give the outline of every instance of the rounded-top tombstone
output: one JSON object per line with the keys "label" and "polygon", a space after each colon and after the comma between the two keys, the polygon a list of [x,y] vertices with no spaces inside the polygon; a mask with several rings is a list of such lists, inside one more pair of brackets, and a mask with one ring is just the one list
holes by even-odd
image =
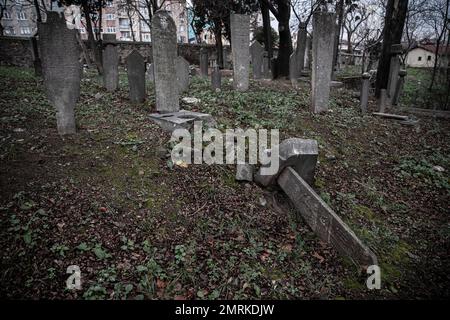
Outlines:
{"label": "rounded-top tombstone", "polygon": [[177,49],[177,31],[175,23],[168,12],[164,10],[159,10],[154,14],[152,21],[152,53],[153,57],[154,73],[156,100],[156,107],[159,112],[179,112],[179,91],[177,83],[176,69]]}

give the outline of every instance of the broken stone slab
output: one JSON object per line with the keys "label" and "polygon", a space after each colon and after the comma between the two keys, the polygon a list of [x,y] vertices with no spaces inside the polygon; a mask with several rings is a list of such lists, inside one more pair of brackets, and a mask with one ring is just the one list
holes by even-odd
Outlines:
{"label": "broken stone slab", "polygon": [[275,184],[278,176],[287,166],[292,166],[301,177],[312,185],[314,181],[314,175],[318,157],[318,144],[316,140],[295,138],[291,138],[283,141],[279,146],[279,168],[276,174],[270,175],[264,175],[261,173],[261,169],[256,173],[254,178],[257,183],[265,187]]}
{"label": "broken stone slab", "polygon": [[236,167],[236,180],[239,181],[246,181],[251,182],[253,181],[254,167],[253,165],[249,164],[237,164]]}
{"label": "broken stone slab", "polygon": [[295,207],[313,231],[318,235],[321,240],[326,242],[333,246],[338,252],[350,258],[353,262],[363,267],[379,264],[376,256],[356,235],[342,220],[320,197],[300,175],[291,167],[286,167],[277,179],[279,185],[292,201]]}
{"label": "broken stone slab", "polygon": [[201,100],[197,98],[191,97],[184,97],[183,99],[182,97],[182,102],[189,105],[197,105]]}
{"label": "broken stone slab", "polygon": [[398,115],[394,114],[391,114],[379,112],[374,112],[376,113],[372,113],[372,115],[381,117],[391,119],[399,120],[404,121],[406,121],[410,118],[407,116]]}
{"label": "broken stone slab", "polygon": [[208,114],[202,113],[183,110],[178,111],[180,112],[168,113],[155,113],[150,115],[151,120],[155,122],[163,129],[171,132],[175,130],[184,128],[189,130],[193,125],[195,121],[203,121],[203,125],[206,127],[215,127],[216,123],[212,116]]}

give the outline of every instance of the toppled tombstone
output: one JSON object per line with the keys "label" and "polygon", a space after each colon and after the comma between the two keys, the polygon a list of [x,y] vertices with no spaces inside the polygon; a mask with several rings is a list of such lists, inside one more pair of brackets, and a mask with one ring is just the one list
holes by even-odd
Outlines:
{"label": "toppled tombstone", "polygon": [[190,129],[193,125],[195,121],[202,121],[205,127],[215,127],[216,123],[212,116],[208,114],[202,113],[183,110],[178,111],[180,112],[168,113],[159,114],[161,113],[155,113],[150,115],[151,120],[155,122],[163,129],[167,131],[171,132],[177,129]]}

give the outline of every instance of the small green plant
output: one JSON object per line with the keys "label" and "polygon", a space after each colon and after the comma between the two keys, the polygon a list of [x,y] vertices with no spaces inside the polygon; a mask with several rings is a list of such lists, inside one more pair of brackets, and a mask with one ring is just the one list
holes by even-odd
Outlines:
{"label": "small green plant", "polygon": [[58,253],[61,257],[65,257],[65,254],[69,249],[70,248],[63,244],[56,244],[52,246],[50,250],[55,253]]}
{"label": "small green plant", "polygon": [[96,244],[92,249],[92,251],[98,259],[102,260],[110,258],[112,256],[103,248],[102,248],[101,244]]}
{"label": "small green plant", "polygon": [[177,264],[181,264],[185,262],[186,258],[186,247],[183,245],[177,245],[175,248],[175,260]]}

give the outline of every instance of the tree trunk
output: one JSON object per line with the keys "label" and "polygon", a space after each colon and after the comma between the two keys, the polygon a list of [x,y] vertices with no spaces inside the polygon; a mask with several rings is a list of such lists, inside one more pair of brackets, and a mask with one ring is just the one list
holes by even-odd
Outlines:
{"label": "tree trunk", "polygon": [[82,10],[83,10],[86,22],[86,30],[87,28],[89,46],[93,52],[94,61],[98,71],[100,75],[103,74],[103,70],[101,60],[99,60],[100,55],[98,53],[101,48],[98,48],[95,40],[94,35],[92,28],[92,23],[88,5],[86,1],[82,1]]}
{"label": "tree trunk", "polygon": [[408,0],[388,0],[383,31],[383,44],[377,72],[376,87],[375,93],[377,97],[379,97],[381,89],[386,89],[388,83],[391,54],[391,45],[401,43],[401,41],[408,5]]}
{"label": "tree trunk", "polygon": [[277,0],[278,10],[278,19],[277,17],[279,23],[278,27],[279,31],[279,48],[278,53],[276,71],[277,69],[277,77],[285,77],[289,76],[289,64],[290,56],[293,50],[292,47],[292,42],[289,23],[290,21],[290,1],[282,0]]}
{"label": "tree trunk", "polygon": [[269,9],[266,4],[262,1],[260,3],[263,21],[263,27],[264,39],[265,51],[267,51],[269,59],[270,62],[273,57],[272,34],[272,31],[270,23],[270,14]]}
{"label": "tree trunk", "polygon": [[[439,61],[439,52],[442,39],[442,38],[445,34],[446,30],[446,24],[448,20],[448,19],[450,0],[446,0],[446,10],[444,16],[444,20],[443,18],[444,25],[441,33],[440,33],[436,43],[435,59],[434,63],[432,76],[430,85],[429,90],[431,91],[434,85],[438,66]],[[444,45],[445,43],[445,38],[444,40]]]}

